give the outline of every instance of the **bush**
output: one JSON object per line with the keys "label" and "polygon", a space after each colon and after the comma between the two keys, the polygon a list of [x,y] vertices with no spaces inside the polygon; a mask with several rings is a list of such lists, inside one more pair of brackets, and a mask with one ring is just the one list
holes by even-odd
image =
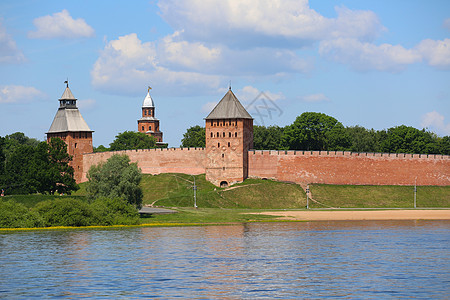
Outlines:
{"label": "bush", "polygon": [[44,220],[40,217],[38,213],[31,211],[25,206],[21,204],[14,201],[0,201],[0,228],[23,228],[44,227]]}
{"label": "bush", "polygon": [[128,203],[124,200],[118,198],[112,199],[102,197],[96,199],[91,205],[93,209],[97,212],[98,217],[99,225],[136,225],[140,223],[140,219],[138,211],[134,206]]}
{"label": "bush", "polygon": [[78,199],[68,198],[63,198],[59,199],[45,201],[38,204],[35,209],[42,217],[46,226],[84,226],[97,225],[97,220],[98,218],[90,205],[86,202]]}

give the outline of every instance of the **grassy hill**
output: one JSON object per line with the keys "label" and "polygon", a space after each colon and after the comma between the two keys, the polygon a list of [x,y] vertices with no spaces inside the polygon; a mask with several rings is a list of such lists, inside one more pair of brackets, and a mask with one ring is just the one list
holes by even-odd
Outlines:
{"label": "grassy hill", "polygon": [[[248,179],[243,183],[234,185],[225,189],[216,187],[205,179],[205,174],[195,176],[195,180],[197,188],[197,206],[211,208],[252,208],[256,209],[265,208],[304,208],[306,205],[306,194],[300,186],[293,184],[266,180]],[[144,195],[144,204],[152,204],[155,206],[178,207],[194,207],[194,195],[193,190],[194,176],[183,174],[160,174],[158,175],[144,175],[141,184]]]}
{"label": "grassy hill", "polygon": [[[270,180],[248,179],[244,182],[225,189],[216,187],[207,181],[204,174],[195,176],[197,188],[197,207],[202,208],[255,209],[306,209],[306,195],[303,189],[298,185],[290,183],[280,182]],[[414,188],[410,186],[361,186],[310,184],[313,200],[309,200],[309,207],[313,209],[324,208],[412,208],[414,199]],[[194,176],[183,174],[160,174],[158,175],[144,175],[141,184],[144,196],[143,200],[144,204],[167,207],[184,207],[188,208],[194,206],[193,187]],[[450,186],[418,186],[417,191],[417,208],[436,207],[450,207]],[[37,202],[60,197],[47,195],[9,195],[5,199],[12,199],[32,208]],[[80,184],[80,189],[70,197],[86,197],[85,184]]]}

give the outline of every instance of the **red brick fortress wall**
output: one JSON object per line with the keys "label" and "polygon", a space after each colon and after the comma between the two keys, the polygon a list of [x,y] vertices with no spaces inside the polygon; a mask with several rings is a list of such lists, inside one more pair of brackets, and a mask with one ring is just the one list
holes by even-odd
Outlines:
{"label": "red brick fortress wall", "polygon": [[87,181],[87,173],[90,167],[101,162],[104,162],[114,154],[124,154],[128,156],[132,162],[137,162],[138,166],[144,174],[177,173],[193,174],[194,175],[205,173],[205,153],[204,148],[159,148],[157,149],[133,150],[101,152],[85,154],[83,161],[83,172],[81,182]]}
{"label": "red brick fortress wall", "polygon": [[417,185],[450,185],[450,156],[438,155],[395,154],[377,153],[357,153],[337,151],[271,151],[251,150],[248,157],[249,165],[249,177],[260,178],[271,178],[282,181],[287,181],[299,183],[315,183],[357,185],[413,185],[417,177]]}

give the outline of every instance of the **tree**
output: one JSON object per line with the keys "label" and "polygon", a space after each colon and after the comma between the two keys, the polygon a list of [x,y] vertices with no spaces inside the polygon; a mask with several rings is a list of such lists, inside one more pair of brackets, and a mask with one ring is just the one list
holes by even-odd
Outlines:
{"label": "tree", "polygon": [[52,195],[54,192],[63,193],[69,193],[78,190],[79,188],[74,178],[74,169],[69,164],[73,157],[67,153],[67,144],[60,138],[52,138],[48,144],[48,165],[47,176],[48,180],[43,187],[41,192],[50,192]]}
{"label": "tree", "polygon": [[436,136],[433,134],[424,130],[420,130],[409,126],[401,125],[393,128],[389,128],[386,133],[386,137],[381,143],[381,152],[400,153],[413,153],[434,154],[439,153],[438,145]]}
{"label": "tree", "polygon": [[332,144],[333,148],[337,146],[330,140],[326,140],[331,138],[330,133],[327,137],[327,133],[328,133],[335,128],[343,128],[342,124],[332,117],[322,113],[306,112],[296,118],[296,120],[289,126],[285,128],[282,140],[283,148],[293,150],[327,150],[327,142]]}
{"label": "tree", "polygon": [[206,142],[205,141],[206,136],[205,135],[205,128],[198,125],[191,127],[187,129],[186,133],[183,136],[182,143],[181,147],[205,147]]}
{"label": "tree", "polygon": [[110,145],[110,150],[113,151],[125,150],[146,149],[156,148],[156,139],[141,132],[126,131],[118,134],[115,139]]}
{"label": "tree", "polygon": [[136,163],[130,163],[129,157],[125,155],[114,155],[108,159],[107,162],[92,166],[89,170],[87,175],[88,181],[86,189],[90,199],[95,199],[101,197],[106,197],[111,199],[118,198],[124,199],[129,203],[134,205],[139,209],[142,205],[143,192],[139,186],[142,175],[141,170],[138,168]]}
{"label": "tree", "polygon": [[377,145],[375,132],[373,129],[369,130],[363,127],[359,126],[346,127],[347,133],[350,139],[350,151],[357,152],[376,152]]}
{"label": "tree", "polygon": [[284,132],[284,128],[277,126],[271,126],[267,127],[254,125],[253,128],[253,145],[254,149],[261,150],[276,150],[281,148],[282,137]]}
{"label": "tree", "polygon": [[94,147],[93,150],[93,152],[105,152],[110,151],[110,149],[102,145],[97,146],[99,147]]}

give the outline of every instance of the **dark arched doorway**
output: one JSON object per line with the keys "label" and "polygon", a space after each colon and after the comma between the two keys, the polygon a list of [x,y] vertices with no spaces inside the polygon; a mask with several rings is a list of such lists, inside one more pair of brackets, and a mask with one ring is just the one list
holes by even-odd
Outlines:
{"label": "dark arched doorway", "polygon": [[220,187],[223,188],[229,187],[228,186],[228,182],[226,181],[221,181],[220,183]]}

